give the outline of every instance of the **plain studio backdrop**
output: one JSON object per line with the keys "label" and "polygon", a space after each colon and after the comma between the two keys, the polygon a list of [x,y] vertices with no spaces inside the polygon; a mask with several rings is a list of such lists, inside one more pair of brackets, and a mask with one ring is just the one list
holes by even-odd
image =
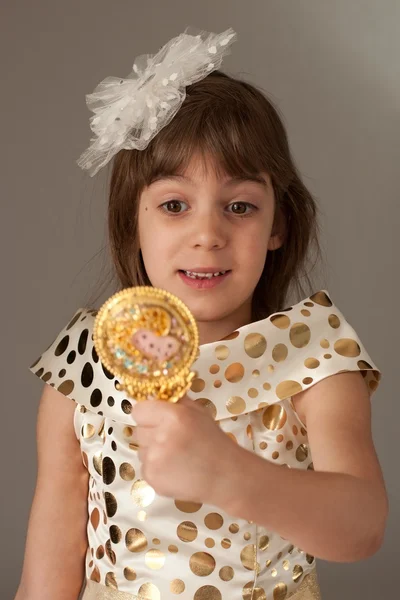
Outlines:
{"label": "plain studio backdrop", "polygon": [[399,390],[398,386],[399,292],[399,196],[400,0],[234,0],[173,0],[57,1],[3,0],[1,8],[1,188],[2,336],[1,491],[1,598],[12,599],[20,577],[27,524],[36,476],[35,421],[42,385],[27,368],[50,343],[77,308],[87,303],[109,265],[105,248],[106,168],[93,179],[78,169],[75,161],[89,143],[90,134],[85,97],[106,75],[126,76],[138,54],[153,53],[188,26],[215,32],[232,27],[239,35],[222,69],[259,85],[283,113],[293,152],[306,184],[317,198],[321,210],[322,242],[327,258],[322,283],[358,333],[383,374],[382,383],[373,400],[373,434],[389,491],[391,512],[383,548],[372,558],[355,564],[318,564],[324,600],[373,600],[395,597],[399,583],[395,557],[398,552],[400,504],[398,458]]}

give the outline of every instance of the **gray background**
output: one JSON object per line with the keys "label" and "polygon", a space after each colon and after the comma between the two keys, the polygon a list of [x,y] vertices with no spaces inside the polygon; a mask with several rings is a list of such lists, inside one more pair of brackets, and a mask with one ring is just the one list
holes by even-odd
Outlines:
{"label": "gray background", "polygon": [[373,433],[390,495],[391,511],[384,547],[370,560],[348,565],[318,563],[324,600],[395,598],[399,583],[395,563],[399,532],[398,428],[399,416],[398,369],[398,258],[399,192],[400,0],[302,0],[224,1],[86,0],[52,1],[3,0],[1,7],[1,179],[2,356],[1,475],[1,591],[5,600],[13,597],[20,575],[27,521],[35,483],[35,420],[41,384],[26,370],[75,311],[88,300],[107,266],[105,239],[106,172],[101,172],[94,180],[79,170],[74,161],[88,145],[90,134],[84,97],[103,77],[128,75],[136,54],[152,53],[187,26],[218,32],[232,25],[239,37],[224,65],[225,70],[261,85],[283,112],[295,156],[306,183],[319,201],[322,212],[322,239],[327,258],[325,285],[385,374],[373,404]]}

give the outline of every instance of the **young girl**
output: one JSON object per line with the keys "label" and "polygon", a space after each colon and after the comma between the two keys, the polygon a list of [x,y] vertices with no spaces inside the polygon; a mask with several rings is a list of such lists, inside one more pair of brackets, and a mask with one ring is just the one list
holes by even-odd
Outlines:
{"label": "young girl", "polygon": [[315,558],[348,563],[369,557],[381,547],[388,510],[385,488],[371,437],[370,397],[381,376],[355,332],[326,291],[317,291],[285,309],[289,291],[300,287],[310,250],[316,243],[316,206],[293,164],[284,127],[274,107],[256,87],[223,74],[218,67],[235,36],[231,29],[219,35],[180,35],[153,57],[138,58],[128,79],[107,78],[87,100],[96,113],[91,126],[97,137],[79,163],[93,173],[113,158],[109,207],[109,233],[113,259],[121,288],[148,284],[169,291],[183,300],[199,323],[200,349],[194,368],[197,374],[189,394],[175,405],[154,400],[138,403],[118,389],[114,376],[101,364],[92,343],[94,310],[80,309],[31,369],[46,383],[40,406],[38,422],[38,480],[29,526],[25,560],[17,600],[73,600],[85,582],[84,600],[285,600],[320,599]]}

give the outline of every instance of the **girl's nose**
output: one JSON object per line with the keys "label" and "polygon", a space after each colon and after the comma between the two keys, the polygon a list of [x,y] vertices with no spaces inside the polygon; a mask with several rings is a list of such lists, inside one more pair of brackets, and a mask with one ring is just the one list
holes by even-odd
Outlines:
{"label": "girl's nose", "polygon": [[199,217],[194,224],[191,234],[191,243],[193,247],[197,247],[207,249],[207,250],[223,248],[226,244],[226,239],[227,235],[222,218],[213,212],[209,214]]}

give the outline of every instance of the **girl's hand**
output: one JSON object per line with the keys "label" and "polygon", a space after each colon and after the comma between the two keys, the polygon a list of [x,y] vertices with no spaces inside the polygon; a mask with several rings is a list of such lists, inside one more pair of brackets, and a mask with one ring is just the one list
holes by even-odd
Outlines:
{"label": "girl's hand", "polygon": [[135,440],[139,446],[139,457],[142,463],[142,477],[160,495],[182,500],[213,504],[222,508],[226,501],[234,492],[234,483],[230,481],[231,474],[236,471],[235,465],[240,447],[226,435],[205,408],[198,405],[185,396],[176,404],[153,400],[137,403],[132,410],[132,415],[136,422]]}

